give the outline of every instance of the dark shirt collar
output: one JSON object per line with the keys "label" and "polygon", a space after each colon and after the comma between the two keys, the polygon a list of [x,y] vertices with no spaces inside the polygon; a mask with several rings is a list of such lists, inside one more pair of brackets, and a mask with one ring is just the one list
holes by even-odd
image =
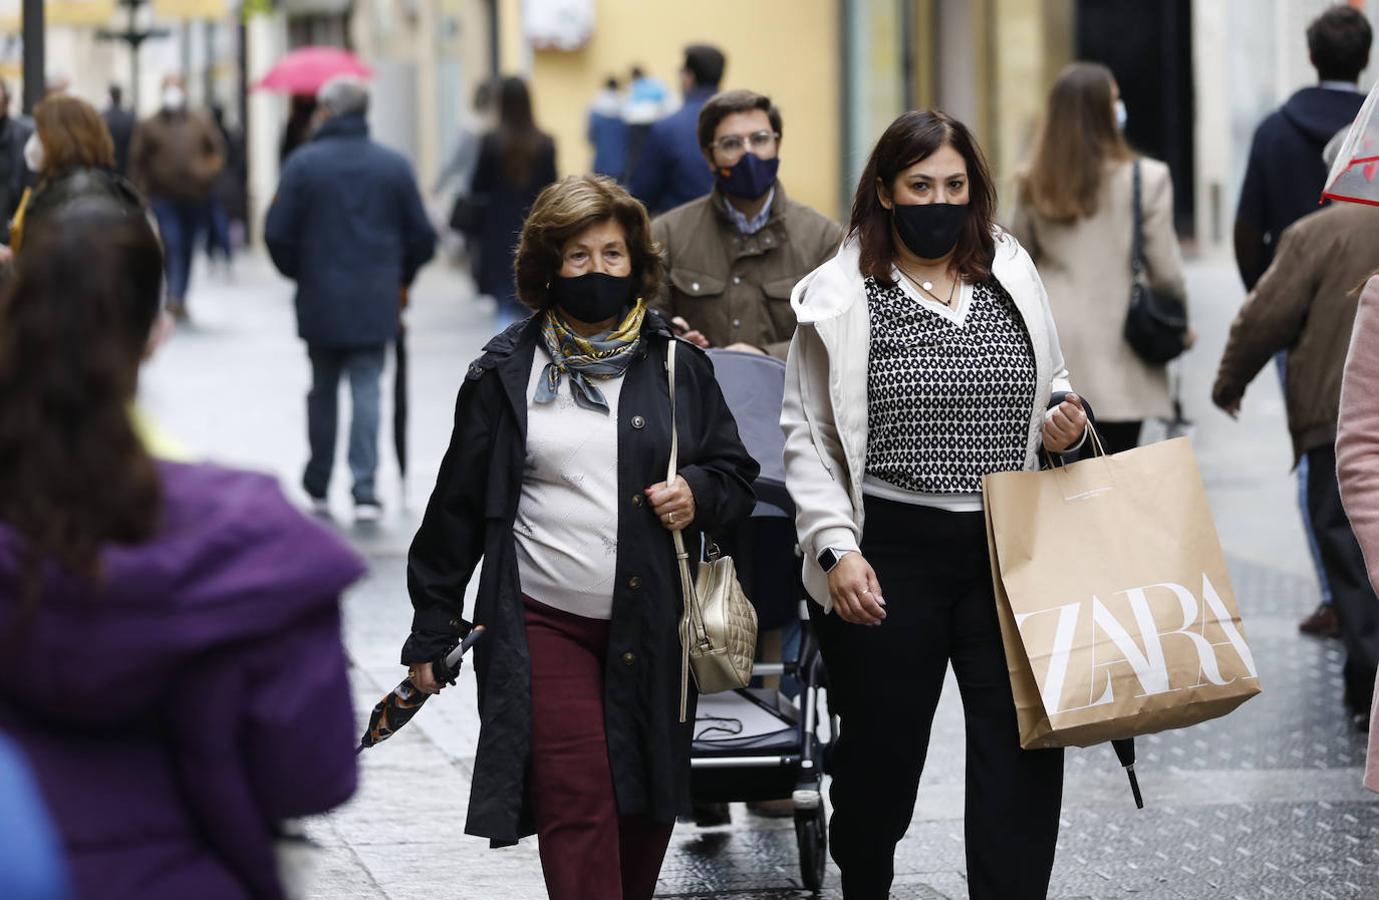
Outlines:
{"label": "dark shirt collar", "polygon": [[366,137],[370,134],[367,119],[361,113],[341,116],[333,116],[325,121],[316,132],[314,140],[335,137]]}

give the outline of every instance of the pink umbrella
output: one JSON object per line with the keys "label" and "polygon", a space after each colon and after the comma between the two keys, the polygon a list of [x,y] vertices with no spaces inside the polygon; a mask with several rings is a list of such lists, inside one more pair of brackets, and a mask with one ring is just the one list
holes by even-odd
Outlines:
{"label": "pink umbrella", "polygon": [[366,78],[372,77],[372,70],[349,51],[335,47],[304,47],[292,51],[279,60],[265,76],[253,86],[255,90],[268,90],[301,95],[315,95],[329,80],[342,75],[351,75]]}

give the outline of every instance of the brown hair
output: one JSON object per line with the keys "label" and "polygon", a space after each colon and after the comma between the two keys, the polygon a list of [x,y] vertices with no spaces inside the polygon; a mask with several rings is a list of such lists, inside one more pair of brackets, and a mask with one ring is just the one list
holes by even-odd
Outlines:
{"label": "brown hair", "polygon": [[496,131],[503,175],[516,187],[527,187],[535,177],[540,156],[551,140],[535,123],[530,93],[526,83],[521,77],[507,76],[498,81],[497,88],[498,126]]}
{"label": "brown hair", "polygon": [[1098,196],[1106,175],[1106,163],[1131,160],[1134,154],[1126,143],[1115,120],[1112,100],[1114,80],[1110,70],[1098,63],[1074,63],[1064,68],[1050,91],[1046,112],[1038,133],[1032,163],[1019,177],[1020,201],[1051,222],[1068,223],[1096,213]]}
{"label": "brown hair", "polygon": [[84,167],[114,168],[115,163],[114,144],[104,120],[92,105],[81,99],[67,95],[55,95],[37,104],[34,109],[34,120],[37,133],[43,147],[43,169],[40,175],[46,181],[72,169]]}
{"label": "brown hair", "polygon": [[517,293],[522,302],[532,309],[543,311],[551,306],[549,285],[563,264],[562,248],[566,242],[591,226],[611,218],[623,227],[633,275],[638,284],[638,296],[650,298],[658,292],[662,283],[664,267],[659,248],[652,240],[650,221],[645,208],[612,179],[601,175],[571,175],[545,188],[537,198],[526,219],[514,260]]}
{"label": "brown hair", "polygon": [[714,95],[706,101],[699,114],[697,128],[697,133],[700,149],[710,155],[716,129],[725,117],[733,114],[759,110],[767,114],[771,127],[778,139],[783,133],[781,114],[769,97],[749,90],[729,90]]}
{"label": "brown hair", "polygon": [[15,280],[0,297],[0,517],[24,542],[19,596],[28,618],[41,597],[44,567],[51,563],[89,580],[100,578],[99,551],[107,543],[135,544],[151,538],[159,524],[161,489],[155,464],[136,435],[127,410],[135,392],[138,367],[161,302],[163,256],[157,239],[141,209],[108,197],[90,196],[71,201],[34,225],[17,262]]}
{"label": "brown hair", "polygon": [[860,246],[860,272],[889,285],[896,252],[892,234],[891,211],[881,204],[878,189],[892,193],[896,179],[911,166],[927,158],[947,144],[965,159],[969,189],[969,214],[954,251],[953,264],[964,281],[980,281],[988,278],[994,254],[993,219],[997,197],[985,158],[968,128],[963,123],[938,110],[918,110],[904,113],[889,126],[876,145],[859,180],[849,223],[849,237],[856,237]]}

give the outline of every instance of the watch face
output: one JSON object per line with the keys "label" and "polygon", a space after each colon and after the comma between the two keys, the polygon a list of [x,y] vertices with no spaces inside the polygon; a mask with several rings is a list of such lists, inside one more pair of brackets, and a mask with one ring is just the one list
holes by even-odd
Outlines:
{"label": "watch face", "polygon": [[838,558],[835,552],[830,548],[826,548],[818,555],[819,562],[822,569],[827,573],[836,563]]}

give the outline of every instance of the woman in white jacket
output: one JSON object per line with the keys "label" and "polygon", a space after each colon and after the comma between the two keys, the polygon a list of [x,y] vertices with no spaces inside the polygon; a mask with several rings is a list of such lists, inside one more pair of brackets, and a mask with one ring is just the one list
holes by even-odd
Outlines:
{"label": "woman in white jacket", "polygon": [[1052,866],[1061,802],[1062,750],[1021,751],[993,593],[982,512],[981,477],[991,472],[1037,468],[1040,451],[1067,452],[1083,440],[1087,415],[1070,386],[1043,286],[1026,252],[992,223],[996,195],[984,160],[967,127],[938,111],[913,111],[898,118],[880,139],[858,185],[847,238],[837,257],[802,280],[791,299],[800,323],[789,351],[784,411],[787,484],[794,501],[812,613],[830,679],[830,701],[843,726],[832,762],[832,846],[846,898],[886,898],[892,878],[894,848],[909,825],[946,667],[951,660],[961,689],[967,726],[966,854],[972,900],[1044,898]]}

